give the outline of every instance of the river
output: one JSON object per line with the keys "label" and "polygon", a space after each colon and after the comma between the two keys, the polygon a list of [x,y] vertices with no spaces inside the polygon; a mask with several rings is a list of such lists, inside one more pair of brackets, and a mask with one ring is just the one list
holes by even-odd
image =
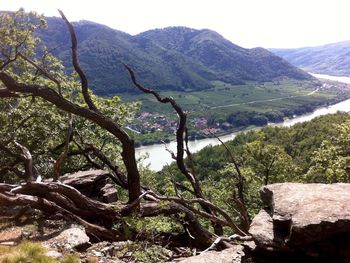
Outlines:
{"label": "river", "polygon": [[[138,158],[147,155],[148,157],[143,159],[142,161],[144,165],[150,165],[151,170],[157,171],[161,170],[164,165],[169,164],[173,161],[170,154],[166,149],[167,148],[172,151],[176,152],[176,142],[175,141],[165,144],[159,144],[141,147],[136,149],[136,155]],[[291,119],[286,119],[283,123],[271,124],[277,126],[281,126],[286,127],[291,126],[297,123],[308,121],[316,117],[340,111],[350,112],[350,99],[338,103],[327,107],[320,108],[309,114],[302,115]],[[215,138],[207,138],[189,142],[189,147],[192,153],[196,152],[202,149],[206,146],[211,145],[217,145],[221,143]],[[342,82],[350,84],[350,77],[342,77],[330,76],[322,74],[311,74],[316,77],[320,78]],[[231,140],[236,136],[237,132],[222,136],[220,136],[220,139],[225,142]]]}

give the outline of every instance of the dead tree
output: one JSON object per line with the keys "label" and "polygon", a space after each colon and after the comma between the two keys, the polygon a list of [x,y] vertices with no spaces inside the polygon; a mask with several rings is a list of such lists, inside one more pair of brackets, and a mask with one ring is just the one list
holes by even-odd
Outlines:
{"label": "dead tree", "polygon": [[[88,87],[88,81],[78,62],[76,34],[72,25],[61,11],[59,11],[66,24],[71,37],[72,63],[75,70],[78,74],[81,82],[81,91],[87,108],[74,103],[62,96],[60,82],[47,71],[28,58],[18,54],[0,70],[0,80],[4,86],[0,91],[0,97],[16,97],[24,94],[35,97],[39,97],[71,115],[79,116],[96,124],[110,133],[118,139],[122,147],[122,159],[126,170],[125,174],[97,148],[81,140],[79,142],[72,137],[72,125],[70,116],[66,140],[61,146],[65,148],[56,163],[55,180],[60,174],[60,169],[63,159],[76,154],[84,156],[93,165],[100,166],[91,159],[91,155],[95,156],[101,163],[109,168],[115,175],[115,182],[121,187],[128,191],[129,200],[127,204],[119,204],[118,209],[114,206],[91,200],[72,187],[56,182],[34,182],[17,185],[0,184],[0,204],[30,206],[45,211],[57,211],[82,224],[90,235],[99,240],[105,240],[146,239],[150,237],[140,235],[125,221],[124,217],[132,213],[141,218],[146,217],[163,216],[172,218],[183,226],[183,233],[178,234],[170,233],[163,233],[156,241],[162,244],[182,245],[197,247],[203,249],[208,248],[222,233],[221,229],[225,226],[242,236],[247,235],[246,229],[241,229],[227,213],[205,198],[198,177],[186,167],[184,159],[186,135],[186,114],[173,98],[162,97],[152,89],[146,88],[138,82],[131,67],[125,65],[135,86],[143,92],[154,95],[160,103],[169,103],[177,113],[179,120],[176,136],[177,152],[173,155],[178,168],[191,185],[189,192],[193,193],[193,199],[185,199],[179,196],[175,197],[162,196],[141,186],[140,179],[140,173],[136,162],[134,140],[124,131],[122,127],[100,111],[91,98]],[[33,66],[49,80],[54,82],[58,86],[58,91],[46,86],[24,83],[20,83],[3,69],[17,59],[22,59]],[[216,230],[216,234],[208,230],[200,223],[199,218],[207,219]],[[75,143],[79,150],[74,152],[68,150],[68,143]],[[222,239],[221,248],[230,246],[226,239]],[[26,152],[26,160],[30,160],[28,153],[22,146],[22,158]],[[111,229],[117,223],[123,226],[118,229]],[[31,177],[32,172],[26,170],[27,179]]]}

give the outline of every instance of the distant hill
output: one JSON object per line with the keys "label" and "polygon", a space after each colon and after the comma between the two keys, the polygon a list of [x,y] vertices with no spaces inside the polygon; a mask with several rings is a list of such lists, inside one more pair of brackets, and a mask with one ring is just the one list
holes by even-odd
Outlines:
{"label": "distant hill", "polygon": [[346,41],[342,42],[330,44],[314,47],[297,48],[295,49],[271,49],[269,50],[275,53],[275,54],[284,58],[294,65],[303,69],[309,72],[333,75],[340,76],[350,76],[350,41]]}
{"label": "distant hill", "polygon": [[[108,27],[103,25],[87,21],[74,22],[79,44],[79,55],[82,68],[86,71],[92,88],[100,95],[109,95],[121,92],[129,92],[134,90],[128,75],[122,63],[129,64],[135,71],[140,81],[146,85],[157,89],[180,90],[201,90],[213,87],[212,82],[216,80],[232,84],[242,84],[247,81],[256,81],[263,82],[285,77],[302,80],[311,78],[311,76],[293,66],[283,59],[262,48],[246,49],[233,44],[214,31],[208,30],[198,30],[182,27],[172,27],[147,31],[134,36]],[[53,49],[53,53],[62,59],[67,67],[71,69],[70,58],[70,47],[69,36],[63,21],[59,18],[47,18],[48,24],[48,30],[42,30],[39,34],[45,44]]]}

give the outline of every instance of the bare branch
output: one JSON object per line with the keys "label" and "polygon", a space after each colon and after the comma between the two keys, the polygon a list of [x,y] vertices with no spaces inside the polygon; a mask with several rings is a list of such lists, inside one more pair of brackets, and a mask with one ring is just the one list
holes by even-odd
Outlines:
{"label": "bare branch", "polygon": [[172,159],[176,161],[177,159],[177,158],[174,152],[167,146],[165,142],[163,142],[165,149],[171,156]]}
{"label": "bare branch", "polygon": [[202,254],[211,250],[215,249],[218,245],[221,241],[222,243],[223,238],[222,237],[218,237],[211,245],[211,246],[201,252],[201,254]]}
{"label": "bare branch", "polygon": [[19,98],[20,97],[19,94],[18,94],[14,92],[12,92],[7,89],[0,88],[0,97],[4,98],[7,97]]}
{"label": "bare branch", "polygon": [[[225,225],[227,225],[237,232],[242,235],[247,235],[247,233],[243,230],[241,230],[231,218],[231,216],[227,214],[224,210],[218,207],[210,202],[206,200],[201,198],[189,199],[185,199],[174,197],[165,197],[157,195],[152,192],[148,193],[153,196],[160,200],[172,201],[183,205],[189,208],[188,205],[189,204],[197,203],[203,206],[205,206],[211,209],[211,211],[214,211],[220,214],[224,217],[226,221]],[[215,218],[215,215],[211,213],[208,213],[200,211],[197,213],[199,213],[204,216],[206,214],[207,219]]]}
{"label": "bare branch", "polygon": [[[111,178],[114,182],[122,187],[122,188],[127,189],[128,187],[127,179],[125,175],[120,169],[118,166],[113,164],[111,160],[99,149],[94,146],[95,145],[89,144],[84,142],[84,139],[79,132],[80,131],[75,131],[75,132],[77,136],[80,140],[80,144],[76,141],[74,141],[77,146],[80,150],[80,152],[76,152],[74,153],[70,152],[69,154],[83,154],[89,163],[90,163],[95,167],[99,169],[103,169],[104,164],[108,167],[115,176],[111,177]],[[91,153],[99,159],[102,163],[102,165],[98,164],[94,161],[92,159],[88,153]],[[86,148],[82,148],[81,144],[86,146]]]}
{"label": "bare branch", "polygon": [[8,154],[15,158],[17,158],[23,163],[25,170],[25,174],[26,180],[27,182],[31,182],[35,180],[36,175],[36,171],[33,164],[33,160],[32,156],[30,152],[26,147],[15,141],[13,141],[13,143],[20,151],[20,153],[15,153],[8,148],[7,145],[9,142],[5,144],[0,144],[0,149],[4,151]]}
{"label": "bare branch", "polygon": [[176,134],[177,148],[176,162],[178,167],[181,172],[190,182],[198,198],[203,196],[199,183],[199,182],[191,172],[187,168],[184,161],[184,138],[186,127],[187,116],[182,109],[176,102],[173,98],[167,97],[162,97],[155,91],[151,89],[143,87],[140,83],[137,82],[135,74],[133,70],[128,65],[124,65],[128,71],[130,75],[132,81],[137,88],[143,92],[147,94],[152,94],[159,102],[164,103],[170,103],[173,108],[176,112],[179,118],[179,122]]}
{"label": "bare branch", "polygon": [[215,249],[221,242],[238,241],[251,241],[253,240],[252,236],[242,236],[235,234],[228,237],[219,237],[213,242],[211,246],[201,252],[201,254],[202,254],[211,250]]}
{"label": "bare branch", "polygon": [[81,84],[82,92],[84,99],[88,106],[90,110],[97,112],[98,110],[92,100],[89,94],[88,86],[88,82],[87,78],[85,74],[81,68],[78,61],[77,46],[77,39],[75,31],[73,26],[72,25],[61,10],[58,10],[62,18],[65,22],[68,29],[70,33],[72,48],[71,46],[72,52],[72,62],[75,70],[78,74],[81,80]]}
{"label": "bare branch", "polygon": [[130,203],[126,206],[122,208],[121,212],[122,216],[123,214],[127,214],[132,210],[133,210],[134,207],[138,206],[140,202],[146,195],[150,194],[150,191],[145,191],[145,192],[141,194],[138,198],[138,199],[135,200],[131,203]]}
{"label": "bare branch", "polygon": [[17,57],[17,53],[16,56],[13,58],[9,59],[0,66],[0,72],[2,70],[8,65],[16,60],[18,56]]}
{"label": "bare branch", "polygon": [[183,191],[189,192],[191,194],[195,196],[195,193],[190,189],[184,185],[178,182],[177,182],[173,179],[171,180],[173,184],[176,189],[179,189]]}
{"label": "bare branch", "polygon": [[[151,217],[161,215],[173,218],[183,225],[187,238],[188,246],[192,246],[203,249],[207,248],[216,238],[216,236],[203,227],[199,222],[194,213],[182,205],[172,202],[165,204],[159,203],[147,203],[141,204],[140,211],[140,217]],[[181,214],[184,216],[177,216]],[[189,236],[190,234],[194,239]]]}
{"label": "bare branch", "polygon": [[61,171],[62,165],[67,156],[67,154],[69,150],[69,145],[72,138],[73,130],[73,117],[71,113],[68,113],[68,118],[67,122],[68,126],[65,143],[65,146],[63,151],[60,155],[56,161],[54,165],[54,171],[53,180],[56,181],[57,181],[61,174]]}
{"label": "bare branch", "polygon": [[95,217],[97,216],[103,219],[109,220],[114,219],[120,218],[118,213],[113,206],[96,201],[88,198],[82,194],[77,190],[71,186],[65,184],[53,182],[33,182],[29,184],[24,184],[17,188],[12,190],[11,192],[17,194],[22,194],[31,195],[42,196],[46,198],[46,193],[55,193],[59,194],[74,203],[74,205],[78,208],[89,212],[91,216]]}
{"label": "bare branch", "polygon": [[0,193],[0,202],[5,205],[10,205],[14,206],[16,205],[25,206],[29,205],[34,208],[51,213],[55,212],[59,212],[68,217],[76,221],[85,227],[88,234],[95,236],[103,240],[115,241],[118,240],[118,232],[112,229],[107,229],[103,227],[90,223],[71,212],[57,205],[53,202],[46,200],[46,199],[33,196],[18,194],[15,196],[11,196],[7,194]]}
{"label": "bare branch", "polygon": [[232,163],[234,164],[235,169],[237,173],[236,180],[237,180],[238,198],[234,197],[234,200],[238,207],[242,225],[243,225],[244,229],[248,230],[250,224],[250,220],[244,197],[244,177],[241,172],[240,168],[235,158],[233,153],[228,147],[219,137],[212,133],[225,149],[227,153],[228,153]]}
{"label": "bare branch", "polygon": [[15,141],[14,142],[14,143],[21,151],[20,157],[24,164],[25,168],[26,176],[26,180],[27,182],[31,182],[35,180],[36,176],[34,167],[33,160],[32,156],[28,148]]}
{"label": "bare branch", "polygon": [[[186,114],[173,98],[169,97],[162,97],[155,91],[151,89],[146,88],[137,82],[135,74],[133,70],[128,65],[124,65],[126,69],[127,69],[134,84],[138,89],[147,94],[152,94],[156,98],[158,102],[165,103],[170,103],[172,107],[176,112],[178,116],[179,120],[178,127],[176,132],[177,152],[176,156],[172,155],[173,159],[175,156],[176,160],[177,166],[180,171],[187,179],[191,184],[194,193],[197,198],[204,198],[200,183],[198,179],[195,174],[188,169],[185,164],[184,157],[185,149],[184,142],[186,142],[186,148],[189,155],[191,154],[188,148],[187,125],[186,127],[187,118]],[[214,229],[218,234],[222,234],[222,229],[219,225],[213,224]],[[213,212],[209,207],[202,203],[201,205],[206,212],[212,214]]]}
{"label": "bare branch", "polygon": [[117,180],[117,184],[124,188],[127,188],[127,183],[125,175],[121,172],[118,166],[112,164],[112,162],[107,158],[108,157],[101,152],[103,151],[101,151],[94,146],[93,145],[89,145],[90,148],[95,156],[101,160],[102,162],[103,163],[108,166],[109,169],[114,173],[116,177],[114,178]]}

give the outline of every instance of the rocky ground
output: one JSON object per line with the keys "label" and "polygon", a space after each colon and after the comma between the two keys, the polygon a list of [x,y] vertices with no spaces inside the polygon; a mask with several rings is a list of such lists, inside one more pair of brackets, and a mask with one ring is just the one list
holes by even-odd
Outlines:
{"label": "rocky ground", "polygon": [[14,246],[25,240],[29,240],[35,242],[39,242],[46,250],[47,255],[54,258],[59,262],[65,255],[72,254],[79,258],[81,262],[91,263],[134,262],[178,262],[191,255],[195,252],[187,248],[179,248],[175,250],[170,250],[166,248],[142,242],[133,242],[129,241],[123,242],[91,242],[90,238],[86,235],[84,228],[72,222],[64,220],[59,214],[51,215],[43,214],[42,212],[29,208],[24,211],[18,208],[4,208],[2,207],[0,211],[0,246]]}
{"label": "rocky ground", "polygon": [[47,254],[59,260],[65,254],[75,254],[83,262],[89,263],[106,262],[175,262],[190,263],[249,262],[253,263],[286,262],[326,262],[343,263],[350,262],[350,184],[308,184],[284,183],[266,186],[261,189],[261,196],[264,207],[253,220],[250,231],[253,241],[239,242],[231,248],[223,251],[210,251],[201,253],[185,248],[174,250],[149,244],[128,241],[124,242],[91,242],[82,227],[65,220],[58,214],[50,215],[39,212],[28,207],[24,209],[0,207],[0,246],[13,246],[25,239],[40,242],[47,250]]}

